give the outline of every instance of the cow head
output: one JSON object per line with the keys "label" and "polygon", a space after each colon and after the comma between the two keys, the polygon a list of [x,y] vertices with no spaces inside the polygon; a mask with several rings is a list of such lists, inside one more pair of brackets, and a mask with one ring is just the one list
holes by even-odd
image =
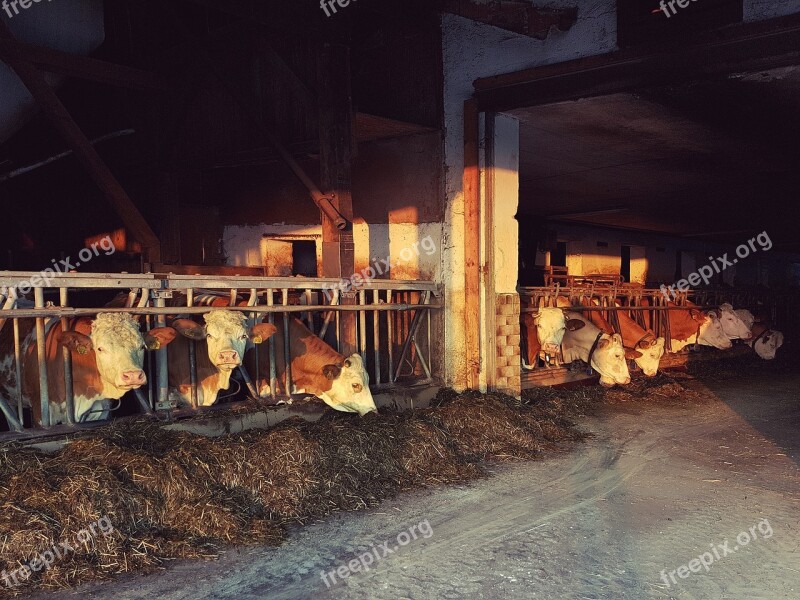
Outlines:
{"label": "cow head", "polygon": [[722,326],[722,323],[716,311],[709,311],[705,314],[705,318],[700,327],[699,343],[703,345],[709,345],[721,349],[728,349],[732,347],[731,339],[726,334]]}
{"label": "cow head", "polygon": [[93,352],[99,374],[104,383],[103,396],[110,399],[120,399],[127,391],[139,388],[148,382],[142,367],[145,349],[157,349],[167,345],[175,338],[176,332],[172,327],[166,327],[153,329],[144,335],[140,332],[138,322],[128,313],[100,313],[92,323],[91,335],[87,336],[75,331],[61,332],[58,339],[59,343],[82,355]]}
{"label": "cow head", "polygon": [[661,337],[655,339],[649,338],[645,341],[639,343],[635,349],[639,355],[638,357],[634,356],[635,362],[647,377],[652,377],[656,375],[658,371],[660,360],[665,351],[665,338]]}
{"label": "cow head", "polygon": [[769,330],[766,334],[761,337],[754,343],[753,348],[760,358],[767,360],[771,360],[775,358],[777,349],[783,345],[784,341],[784,337],[783,333],[779,331]]}
{"label": "cow head", "polygon": [[174,321],[173,327],[184,336],[195,341],[206,341],[209,361],[221,372],[230,372],[241,365],[248,341],[255,343],[261,343],[278,331],[274,324],[260,323],[251,328],[246,328],[246,318],[240,311],[214,310],[204,315],[205,327],[189,319],[178,319]]}
{"label": "cow head", "polygon": [[591,365],[600,375],[600,384],[606,387],[611,387],[615,384],[628,385],[631,380],[626,358],[635,356],[626,353],[621,336],[617,334],[603,334],[597,345],[591,360]]}
{"label": "cow head", "polygon": [[331,381],[331,388],[321,394],[321,398],[334,409],[345,412],[357,412],[362,416],[370,412],[377,411],[369,386],[369,376],[364,367],[363,360],[359,354],[354,354],[339,364],[331,364],[323,366],[323,373],[327,379]]}
{"label": "cow head", "polygon": [[583,327],[586,323],[578,319],[567,319],[564,312],[561,308],[542,308],[536,313],[534,313],[534,322],[536,326],[537,334],[542,350],[547,354],[554,355],[558,353],[563,340],[564,335],[567,330],[574,331]]}
{"label": "cow head", "polygon": [[720,306],[719,317],[724,332],[729,339],[748,339],[752,336],[750,329],[741,318],[733,309],[732,305],[726,303]]}

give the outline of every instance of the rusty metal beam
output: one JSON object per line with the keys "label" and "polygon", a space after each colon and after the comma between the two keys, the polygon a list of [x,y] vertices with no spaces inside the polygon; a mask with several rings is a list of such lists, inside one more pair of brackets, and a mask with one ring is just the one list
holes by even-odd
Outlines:
{"label": "rusty metal beam", "polygon": [[146,262],[160,262],[160,243],[157,237],[137,208],[93,146],[59,99],[40,71],[25,58],[6,51],[9,47],[13,47],[14,37],[4,22],[0,21],[0,49],[0,58],[10,66],[30,92],[48,119],[75,153],[76,157],[116,211],[124,225],[143,246]]}
{"label": "rusty metal beam", "polygon": [[166,91],[170,89],[167,80],[156,74],[79,55],[58,51],[45,47],[28,44],[14,39],[0,38],[0,53],[6,57],[25,60],[40,69],[51,73],[88,80],[131,89],[151,91]]}

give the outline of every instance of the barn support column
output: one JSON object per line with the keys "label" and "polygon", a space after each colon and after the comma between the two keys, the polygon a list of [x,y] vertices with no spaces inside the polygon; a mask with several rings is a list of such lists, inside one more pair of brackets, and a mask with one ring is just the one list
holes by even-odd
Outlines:
{"label": "barn support column", "polygon": [[[352,160],[356,152],[354,133],[354,117],[351,90],[350,55],[349,47],[343,44],[324,42],[320,47],[318,71],[320,152],[321,185],[323,192],[331,197],[333,206],[347,221],[346,228],[340,230],[325,212],[321,212],[323,240],[323,277],[349,279],[355,272],[353,229],[352,180]],[[357,351],[356,323],[357,312],[344,312],[340,319],[340,352],[347,357]],[[357,303],[356,290],[343,293],[342,304],[353,305]]]}
{"label": "barn support column", "polygon": [[480,154],[480,224],[481,238],[480,279],[482,314],[480,333],[483,341],[480,345],[481,366],[480,388],[500,391],[518,397],[521,393],[520,337],[520,300],[516,289],[518,280],[519,228],[515,217],[519,203],[519,122],[511,117],[495,113],[486,113],[481,122],[480,138],[483,142]]}

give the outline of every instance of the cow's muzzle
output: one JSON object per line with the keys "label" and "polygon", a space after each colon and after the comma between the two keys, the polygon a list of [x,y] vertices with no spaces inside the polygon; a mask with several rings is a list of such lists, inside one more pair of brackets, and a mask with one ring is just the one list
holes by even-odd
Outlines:
{"label": "cow's muzzle", "polygon": [[241,361],[238,353],[234,350],[229,350],[227,351],[221,351],[218,355],[216,366],[219,367],[227,367],[234,368],[240,365]]}
{"label": "cow's muzzle", "polygon": [[130,389],[141,387],[147,383],[147,379],[143,370],[140,369],[136,370],[123,371],[120,376],[120,387],[125,388],[132,388]]}

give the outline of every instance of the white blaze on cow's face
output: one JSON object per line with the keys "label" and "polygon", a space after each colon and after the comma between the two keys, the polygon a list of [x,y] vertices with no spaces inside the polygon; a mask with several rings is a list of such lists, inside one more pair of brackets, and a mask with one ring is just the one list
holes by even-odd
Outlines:
{"label": "white blaze on cow's face", "polygon": [[643,356],[634,358],[635,362],[647,377],[654,377],[658,371],[660,360],[664,354],[665,350],[665,338],[660,337],[652,341],[652,345],[642,347],[641,345],[635,349]]}
{"label": "white blaze on cow's face", "polygon": [[241,364],[249,337],[248,329],[245,327],[246,319],[242,313],[233,311],[215,310],[204,315],[208,358],[220,371],[231,371]]}
{"label": "white blaze on cow's face", "polygon": [[708,345],[721,349],[728,349],[732,347],[731,341],[723,329],[722,323],[714,311],[709,311],[706,315],[706,319],[700,328],[699,344]]}
{"label": "white blaze on cow's face", "polygon": [[324,402],[336,410],[347,412],[356,412],[363,416],[368,413],[377,411],[369,386],[369,376],[364,367],[360,354],[353,354],[340,365],[326,365],[323,370],[324,375],[332,382],[331,388],[320,395]]}
{"label": "white blaze on cow's face", "polygon": [[542,349],[546,354],[553,355],[557,354],[560,349],[566,329],[566,318],[562,308],[541,308],[538,313],[534,313],[534,322],[536,325],[537,335]]}
{"label": "white blaze on cow's face", "polygon": [[624,385],[629,384],[631,380],[626,358],[626,353],[621,336],[617,334],[611,335],[603,334],[592,357],[592,366],[600,375],[600,384],[607,387],[617,384]]}
{"label": "white blaze on cow's face", "polygon": [[784,339],[783,332],[771,330],[768,333],[756,341],[753,347],[758,356],[765,360],[771,360],[775,358],[778,347],[779,348],[783,345]]}
{"label": "white blaze on cow's face", "polygon": [[[122,313],[100,313],[93,322],[90,338],[99,374],[104,382],[103,396],[107,398],[120,398],[125,391],[139,388],[148,381],[142,367],[146,348],[145,341],[138,324],[131,315]],[[118,395],[112,391],[113,387],[122,392]]]}
{"label": "white blaze on cow's face", "polygon": [[720,308],[719,318],[721,322],[724,333],[730,339],[747,339],[751,337],[751,333],[750,329],[736,313],[730,304],[723,304]]}

